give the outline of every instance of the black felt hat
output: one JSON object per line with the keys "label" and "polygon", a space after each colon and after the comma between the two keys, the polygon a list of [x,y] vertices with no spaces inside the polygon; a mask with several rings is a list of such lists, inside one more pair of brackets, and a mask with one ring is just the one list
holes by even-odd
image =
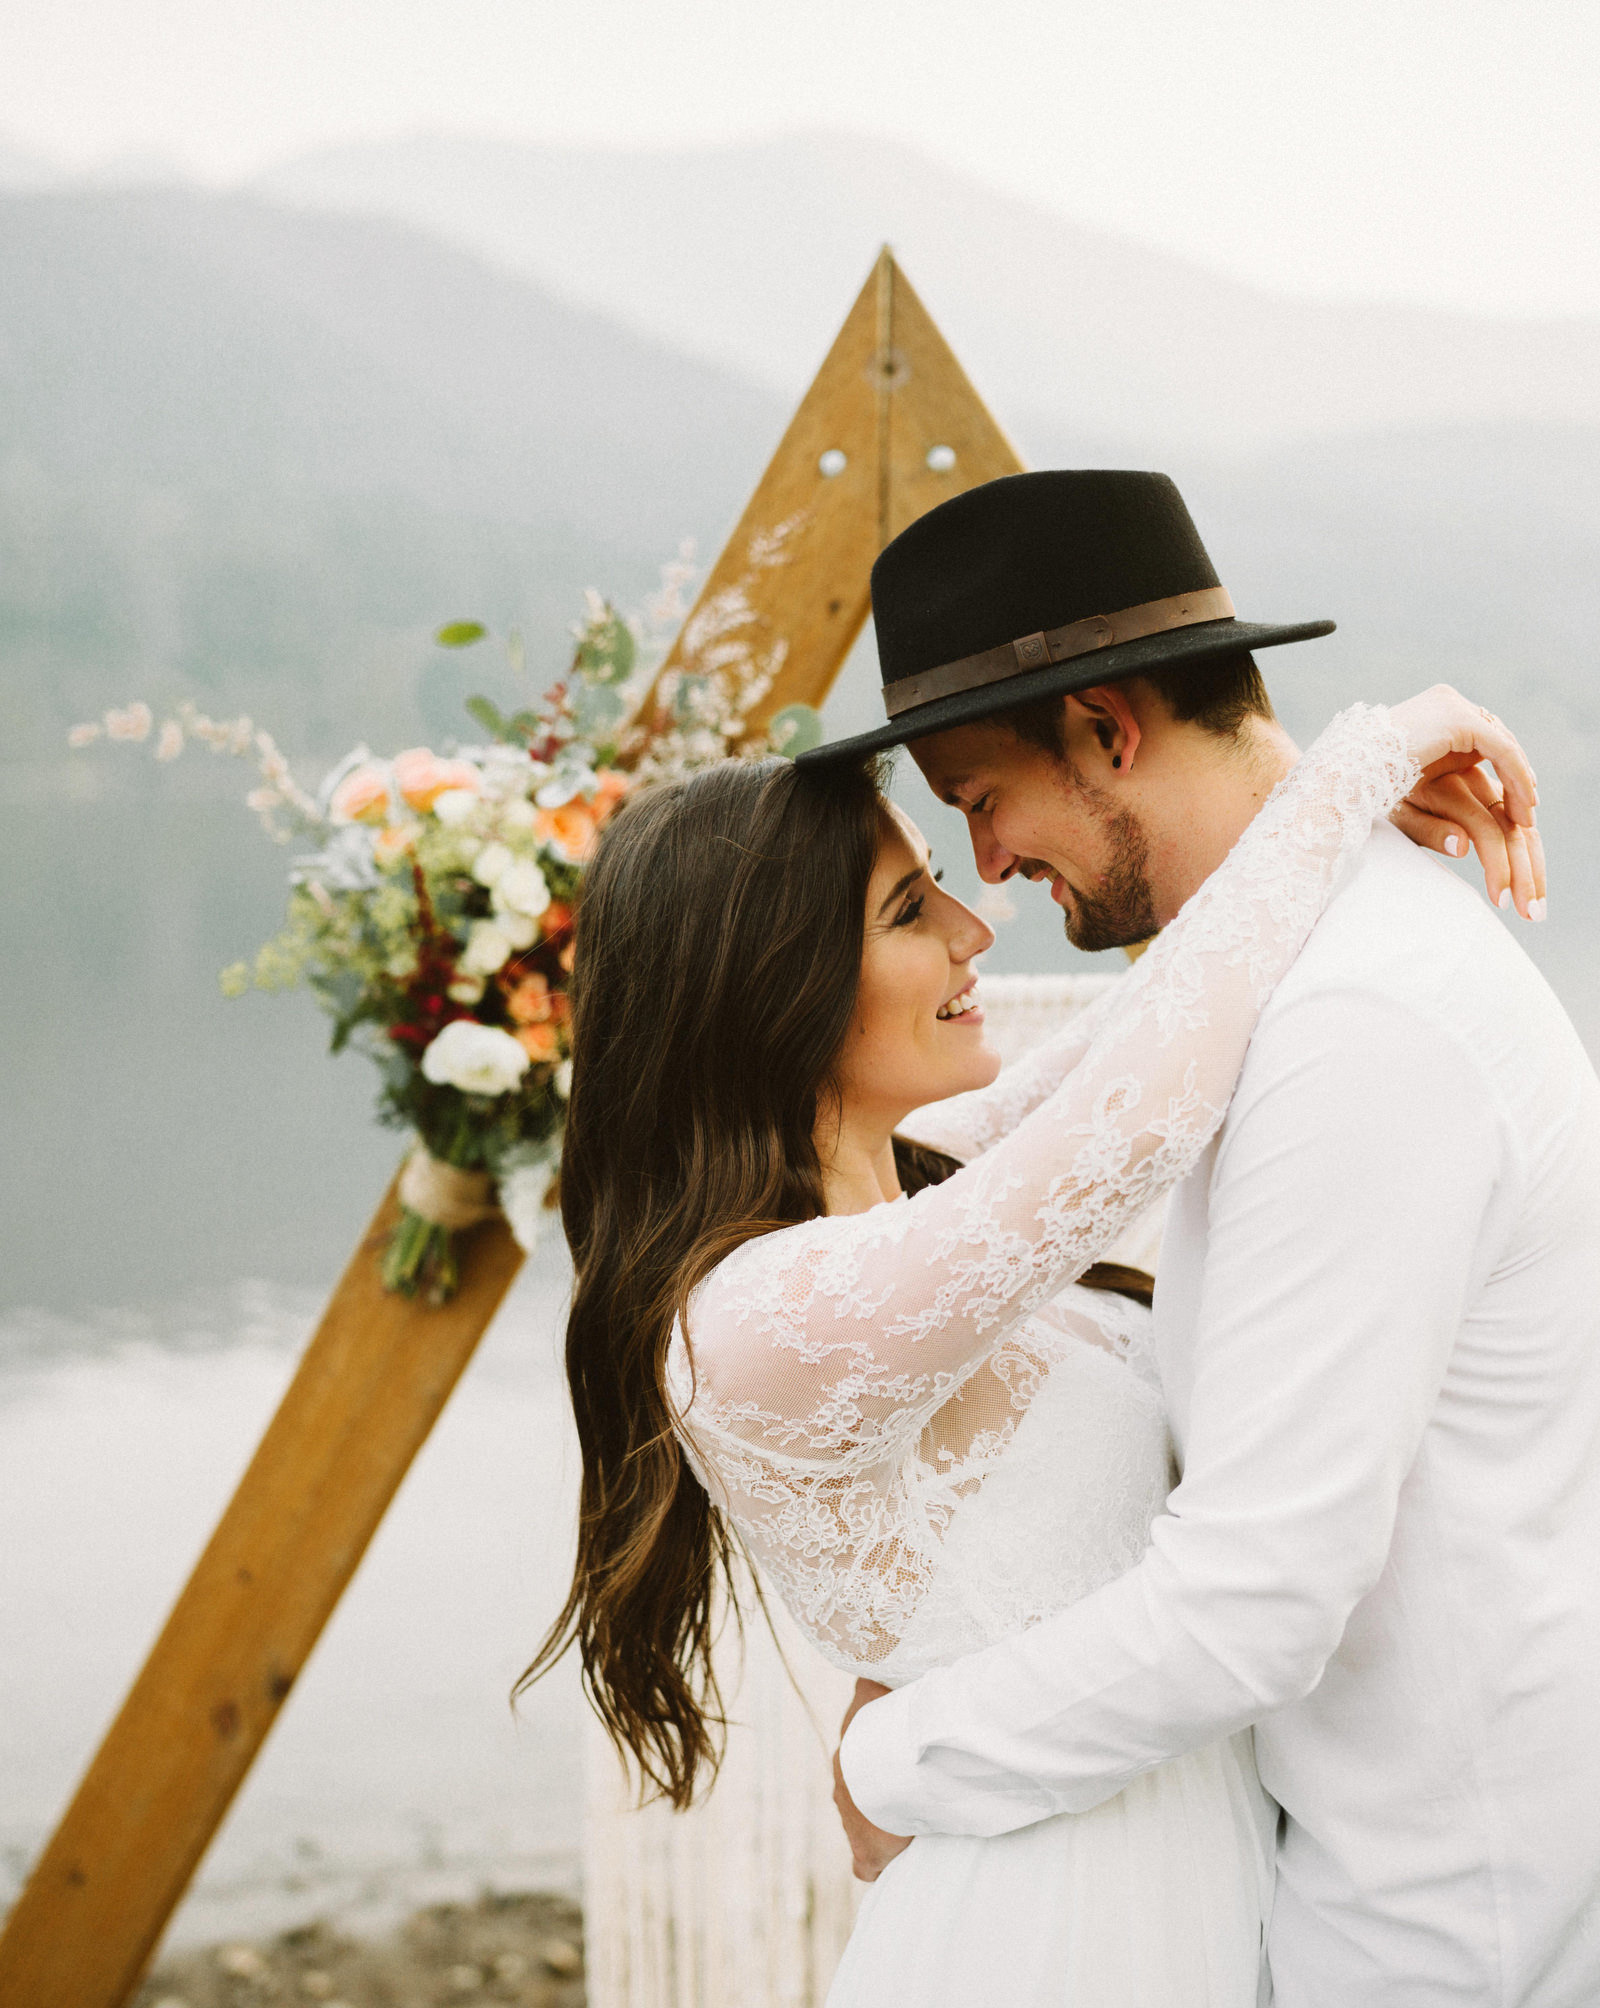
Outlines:
{"label": "black felt hat", "polygon": [[926,513],[884,548],[872,571],[872,604],[889,724],[798,756],[804,766],[869,753],[1002,712],[1009,706],[1137,675],[1156,667],[1243,652],[1329,634],[1333,621],[1263,624],[1238,620],[1174,482],[1160,473],[1095,470],[1026,472],[977,486]]}

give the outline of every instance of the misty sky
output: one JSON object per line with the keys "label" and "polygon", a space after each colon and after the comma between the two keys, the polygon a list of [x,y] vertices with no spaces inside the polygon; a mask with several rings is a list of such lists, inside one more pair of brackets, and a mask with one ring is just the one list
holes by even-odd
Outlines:
{"label": "misty sky", "polygon": [[0,141],[81,167],[156,155],[212,179],[235,179],[308,147],[426,128],[573,144],[691,144],[824,123],[895,135],[1033,200],[1279,288],[1387,294],[1515,314],[1600,313],[1600,0],[793,0],[346,0],[0,0]]}

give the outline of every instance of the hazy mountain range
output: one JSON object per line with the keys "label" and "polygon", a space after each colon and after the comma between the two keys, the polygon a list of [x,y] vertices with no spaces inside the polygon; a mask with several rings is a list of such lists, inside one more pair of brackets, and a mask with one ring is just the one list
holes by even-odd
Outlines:
{"label": "hazy mountain range", "polygon": [[979,185],[904,145],[850,134],[817,133],[672,153],[558,149],[463,138],[423,137],[334,149],[291,162],[259,182],[263,191],[287,200],[403,218],[471,248],[560,292],[794,394],[809,377],[881,240],[891,241],[978,382],[1016,428],[1045,422],[1079,440],[1107,439],[1143,450],[1234,449],[1313,434],[1421,423],[1600,422],[1600,320],[1513,322],[1375,302],[1278,297]]}
{"label": "hazy mountain range", "polygon": [[[193,685],[223,702],[260,703],[253,680],[288,681],[297,696],[278,705],[290,743],[330,743],[372,702],[386,635],[409,633],[408,685],[426,632],[459,605],[501,624],[518,615],[555,638],[590,582],[635,595],[684,535],[715,536],[756,474],[783,414],[777,398],[586,311],[576,310],[452,247],[388,222],[284,212],[256,200],[172,190],[48,192],[0,197],[0,615],[8,662],[36,673],[6,679],[5,725],[11,744],[42,702],[53,726],[138,684],[153,698]],[[369,729],[401,728],[392,700]]]}
{"label": "hazy mountain range", "polygon": [[[239,809],[243,774],[105,748],[67,758],[65,726],[135,694],[252,711],[315,769],[362,733],[388,747],[459,730],[461,693],[495,678],[492,658],[447,658],[427,637],[452,615],[525,624],[535,664],[554,672],[584,585],[635,604],[684,534],[713,554],[885,236],[1028,460],[1165,465],[1181,482],[1241,611],[1266,617],[1335,616],[1338,636],[1263,660],[1291,728],[1306,734],[1351,695],[1394,696],[1443,674],[1510,715],[1536,751],[1557,875],[1538,954],[1592,1041],[1600,1042],[1592,886],[1600,875],[1600,694],[1594,678],[1600,557],[1600,418],[1594,323],[1511,325],[1370,305],[1276,300],[987,193],[892,148],[810,139],[682,157],[587,156],[439,141],[360,149],[293,165],[248,194],[66,184],[0,161],[0,513],[0,926],[14,977],[4,988],[6,1294],[14,1301],[121,1300],[251,1273],[321,1281],[348,1247],[396,1146],[367,1125],[368,1083],[356,1062],[327,1065],[310,1009],[281,999],[219,1000],[213,973],[272,929],[283,864]],[[1024,898],[995,965],[1046,968],[1063,956],[1052,915]],[[834,704],[840,719],[872,713],[872,665],[864,652]]]}

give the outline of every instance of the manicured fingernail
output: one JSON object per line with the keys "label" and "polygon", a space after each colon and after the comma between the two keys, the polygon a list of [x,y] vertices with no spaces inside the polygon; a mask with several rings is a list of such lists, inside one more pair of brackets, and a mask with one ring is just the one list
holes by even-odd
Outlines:
{"label": "manicured fingernail", "polygon": [[1508,887],[1502,891],[1497,902],[1498,908],[1502,911],[1508,911],[1512,905],[1512,890]]}
{"label": "manicured fingernail", "polygon": [[1528,917],[1531,922],[1542,923],[1546,918],[1546,898],[1540,897],[1531,901],[1528,910]]}
{"label": "manicured fingernail", "polygon": [[1447,854],[1454,858],[1458,858],[1464,854],[1463,840],[1458,835],[1450,835],[1444,841],[1444,848]]}

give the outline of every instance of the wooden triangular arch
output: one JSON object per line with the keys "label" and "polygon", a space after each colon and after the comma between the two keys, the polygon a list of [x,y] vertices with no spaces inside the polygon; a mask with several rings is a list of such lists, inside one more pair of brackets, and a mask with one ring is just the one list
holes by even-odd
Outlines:
{"label": "wooden triangular arch", "polygon": [[[455,1299],[437,1309],[383,1293],[376,1258],[398,1213],[392,1187],[337,1286],[289,1389],[174,1609],[0,1935],[0,2000],[41,2008],[119,2008],[132,1994],[163,1930],[393,1496],[520,1267],[521,1254],[502,1221],[474,1230]],[[939,501],[1021,464],[886,248],[795,415],[662,669],[688,669],[733,633],[744,657],[774,673],[747,720],[753,732],[787,704],[821,705],[868,614],[870,565],[885,542]]]}
{"label": "wooden triangular arch", "polygon": [[868,616],[870,566],[885,543],[937,503],[979,483],[1021,470],[1021,463],[891,254],[885,247],[708,578],[660,674],[697,667],[697,657],[728,642],[730,605],[739,643],[755,665],[781,660],[772,683],[747,716],[752,733],[791,703],[820,706]]}

